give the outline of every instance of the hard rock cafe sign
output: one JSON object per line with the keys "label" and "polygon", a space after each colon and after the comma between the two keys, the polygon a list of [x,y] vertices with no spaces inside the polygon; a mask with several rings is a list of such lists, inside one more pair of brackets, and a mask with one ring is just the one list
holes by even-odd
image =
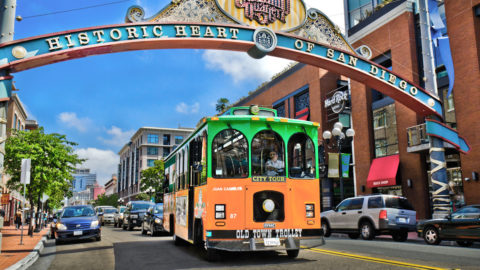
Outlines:
{"label": "hard rock cafe sign", "polygon": [[331,107],[332,111],[335,113],[340,113],[344,110],[346,103],[349,99],[348,92],[344,91],[336,91],[331,98],[327,98],[325,101],[324,107],[327,108]]}

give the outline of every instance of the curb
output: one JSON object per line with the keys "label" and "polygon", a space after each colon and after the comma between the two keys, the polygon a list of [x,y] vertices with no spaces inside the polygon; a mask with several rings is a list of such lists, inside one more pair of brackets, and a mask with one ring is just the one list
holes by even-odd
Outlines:
{"label": "curb", "polygon": [[24,258],[10,267],[6,268],[6,270],[22,270],[26,269],[32,265],[39,258],[39,254],[40,254],[44,247],[44,243],[46,240],[46,236],[43,236],[41,240],[37,244],[34,248],[33,251]]}
{"label": "curb", "polygon": [[[350,239],[347,234],[337,233],[332,233],[331,236],[337,238],[346,239]],[[375,239],[380,240],[393,240],[390,235],[377,235],[375,238]],[[410,237],[405,241],[407,242],[411,242],[424,243],[424,240],[421,238],[410,238]]]}

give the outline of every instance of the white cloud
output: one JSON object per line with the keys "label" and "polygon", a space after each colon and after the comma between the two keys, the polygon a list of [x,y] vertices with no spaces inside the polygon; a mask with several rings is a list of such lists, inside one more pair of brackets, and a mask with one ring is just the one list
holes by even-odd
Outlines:
{"label": "white cloud", "polygon": [[80,167],[83,168],[89,168],[91,173],[97,173],[97,180],[100,185],[103,185],[111,178],[112,174],[116,174],[118,169],[119,160],[119,156],[111,150],[105,150],[94,148],[80,148],[74,151],[80,157],[78,158],[87,159]]}
{"label": "white cloud", "polygon": [[107,139],[103,138],[104,137],[99,137],[99,140],[108,145],[110,145],[120,147],[124,145],[128,142],[135,132],[135,130],[122,131],[122,129],[118,127],[114,126],[112,126],[107,132],[111,137]]}
{"label": "white cloud", "polygon": [[225,73],[231,76],[235,83],[247,79],[258,79],[262,81],[270,80],[273,75],[283,70],[291,61],[279,58],[268,56],[259,60],[252,58],[245,53],[225,51],[206,50],[203,55],[203,58],[206,62],[207,68],[214,70],[221,70]]}
{"label": "white cloud", "polygon": [[200,108],[200,104],[197,102],[191,105],[187,105],[186,103],[182,102],[176,105],[176,111],[183,114],[194,114],[198,113]]}
{"label": "white cloud", "polygon": [[92,122],[88,117],[82,118],[77,117],[76,113],[72,112],[63,112],[58,115],[58,120],[65,125],[70,128],[74,128],[81,132],[86,132],[90,126],[91,126]]}

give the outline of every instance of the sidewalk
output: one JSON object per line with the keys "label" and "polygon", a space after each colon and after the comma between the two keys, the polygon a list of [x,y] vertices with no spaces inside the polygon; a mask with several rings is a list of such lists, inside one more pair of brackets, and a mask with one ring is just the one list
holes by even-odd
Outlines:
{"label": "sidewalk", "polygon": [[21,236],[21,229],[16,230],[14,226],[6,226],[1,230],[2,236],[2,241],[0,259],[0,269],[5,269],[13,265],[21,260],[30,254],[35,248],[37,244],[41,241],[43,236],[47,234],[49,230],[48,226],[41,231],[37,233],[33,233],[33,238],[27,235],[28,231],[28,227],[24,226],[23,234],[23,245],[19,245]]}

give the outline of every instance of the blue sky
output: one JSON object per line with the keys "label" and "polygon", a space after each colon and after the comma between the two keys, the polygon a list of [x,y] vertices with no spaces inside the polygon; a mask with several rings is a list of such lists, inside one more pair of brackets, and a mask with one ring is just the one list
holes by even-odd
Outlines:
{"label": "blue sky", "polygon": [[[271,57],[261,60],[253,60],[244,53],[217,51],[175,49],[126,52],[88,57],[54,64],[13,74],[19,97],[26,108],[30,119],[35,119],[49,133],[55,132],[67,135],[68,139],[79,144],[76,150],[79,155],[89,160],[82,166],[96,172],[99,183],[104,184],[116,170],[118,162],[118,152],[138,128],[143,126],[166,127],[193,127],[201,117],[215,114],[215,102],[223,96],[234,102],[286,67],[289,61]],[[71,1],[62,0],[34,1],[17,0],[17,14],[25,18],[15,24],[15,39],[86,27],[123,23],[127,9],[133,5],[140,5],[145,9],[147,19],[169,4],[172,0],[93,0]],[[343,29],[343,0],[309,0],[304,1],[307,5],[321,10]],[[109,3],[113,4],[80,10],[76,9]],[[71,10],[63,13],[55,12]]]}

